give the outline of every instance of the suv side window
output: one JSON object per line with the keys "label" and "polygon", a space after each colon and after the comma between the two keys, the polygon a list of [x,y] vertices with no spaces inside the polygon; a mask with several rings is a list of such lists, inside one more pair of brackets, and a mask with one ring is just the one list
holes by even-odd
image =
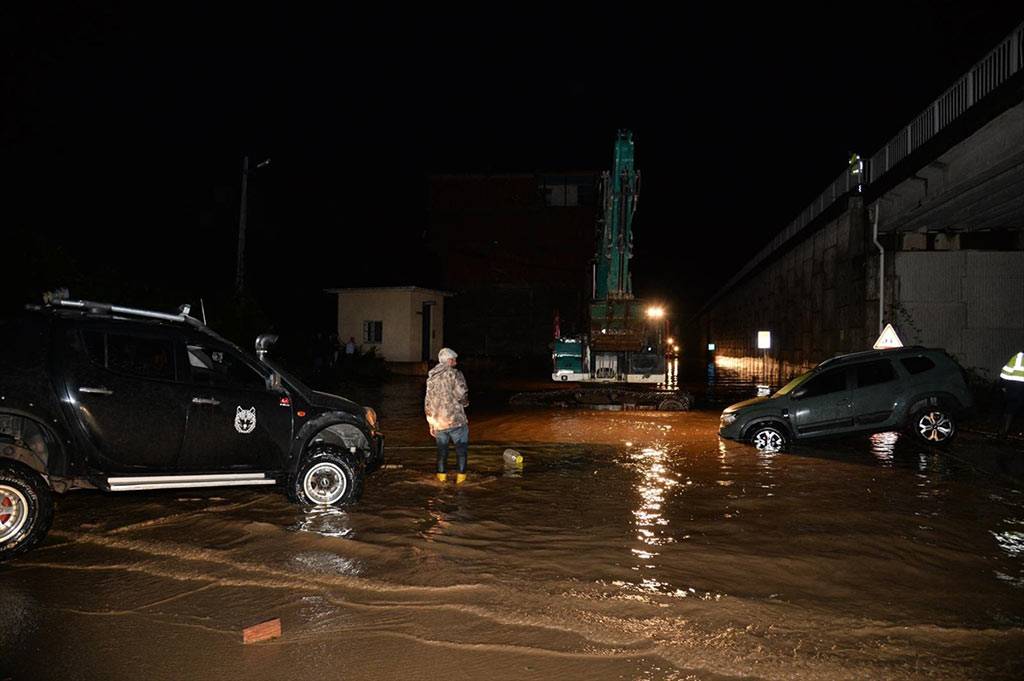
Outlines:
{"label": "suv side window", "polygon": [[827,371],[811,379],[806,385],[800,395],[800,398],[808,398],[843,391],[846,389],[846,367],[839,367]]}
{"label": "suv side window", "polygon": [[[141,337],[117,333],[107,333],[96,330],[88,329],[81,332],[81,341],[88,356],[95,364],[119,373],[150,379],[173,381],[175,377],[173,346],[170,340],[150,337]],[[83,349],[75,342],[77,334],[71,332],[72,347]]]}
{"label": "suv side window", "polygon": [[855,365],[856,384],[858,388],[862,388],[885,383],[896,380],[896,375],[894,369],[891,363],[887,358],[866,363]]}
{"label": "suv side window", "polygon": [[935,367],[934,361],[926,357],[908,357],[901,359],[901,362],[908,372],[909,374],[913,375],[925,372]]}
{"label": "suv side window", "polygon": [[207,386],[253,390],[266,390],[266,378],[230,353],[219,347],[199,341],[187,343],[188,358],[193,383]]}

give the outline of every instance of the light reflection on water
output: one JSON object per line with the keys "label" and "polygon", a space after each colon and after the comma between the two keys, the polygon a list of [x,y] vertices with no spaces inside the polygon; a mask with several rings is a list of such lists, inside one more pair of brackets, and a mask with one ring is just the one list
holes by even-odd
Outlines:
{"label": "light reflection on water", "polygon": [[315,533],[326,537],[345,538],[350,538],[353,533],[349,516],[345,510],[331,506],[312,506],[305,509],[303,516],[297,524],[290,529],[297,531]]}
{"label": "light reflection on water", "polygon": [[719,599],[722,595],[698,591],[692,587],[683,588],[655,576],[651,573],[659,568],[657,559],[662,553],[656,549],[676,542],[668,530],[670,521],[665,515],[664,510],[667,498],[671,491],[681,484],[669,467],[669,456],[664,448],[648,447],[630,454],[631,461],[637,468],[640,474],[636,487],[639,504],[633,511],[636,538],[642,546],[630,548],[630,552],[635,562],[631,569],[641,573],[635,582],[617,580],[611,583],[625,590],[648,595],[669,596],[679,598]]}
{"label": "light reflection on water", "polygon": [[320,574],[330,574],[359,575],[362,571],[362,566],[358,561],[328,552],[318,551],[320,552],[306,552],[295,554],[292,558],[292,562],[297,565],[304,571]]}
{"label": "light reflection on water", "polygon": [[679,379],[679,362],[678,358],[673,358],[666,363],[666,380],[665,387],[671,389],[678,388],[680,384]]}
{"label": "light reflection on water", "polygon": [[[671,488],[679,484],[677,479],[671,478],[665,464],[666,454],[663,449],[645,448],[639,452],[632,454],[631,458],[637,463],[642,476],[637,487],[641,503],[634,513],[637,538],[646,545],[657,546],[674,541],[662,528],[670,523],[664,516],[662,510],[666,494]],[[649,554],[655,556],[659,554]]]}
{"label": "light reflection on water", "polygon": [[1012,531],[996,532],[991,532],[1000,548],[1008,554],[1011,558],[1015,558],[1024,555],[1024,532],[1018,531]]}
{"label": "light reflection on water", "polygon": [[885,467],[892,467],[894,459],[896,445],[900,437],[899,433],[895,432],[882,432],[873,434],[870,438],[872,455]]}

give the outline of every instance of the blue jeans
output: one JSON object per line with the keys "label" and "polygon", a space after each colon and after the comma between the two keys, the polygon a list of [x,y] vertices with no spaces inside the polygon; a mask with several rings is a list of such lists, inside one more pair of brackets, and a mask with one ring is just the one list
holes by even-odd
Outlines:
{"label": "blue jeans", "polygon": [[437,447],[437,473],[446,473],[449,441],[455,444],[457,458],[457,469],[459,473],[465,473],[467,467],[469,427],[466,425],[444,430],[437,431],[435,436]]}

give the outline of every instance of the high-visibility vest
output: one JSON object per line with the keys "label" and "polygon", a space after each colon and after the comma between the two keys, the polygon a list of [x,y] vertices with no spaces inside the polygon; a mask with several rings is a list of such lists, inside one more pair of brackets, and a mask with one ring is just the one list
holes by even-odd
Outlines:
{"label": "high-visibility vest", "polygon": [[1019,352],[1008,360],[1001,373],[1000,378],[1007,381],[1024,382],[1024,352]]}

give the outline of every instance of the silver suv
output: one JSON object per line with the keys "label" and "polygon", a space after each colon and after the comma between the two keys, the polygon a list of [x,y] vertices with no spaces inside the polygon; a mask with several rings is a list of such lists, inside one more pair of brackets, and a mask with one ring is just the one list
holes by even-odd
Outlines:
{"label": "silver suv", "polygon": [[922,442],[933,445],[946,445],[956,435],[959,416],[974,404],[962,368],[944,350],[909,347],[900,349],[871,351],[843,355],[825,361],[812,370],[794,379],[772,396],[756,398],[728,406],[722,413],[719,433],[722,437],[749,442],[760,450],[777,451],[797,440],[859,432],[873,432],[906,429]]}

